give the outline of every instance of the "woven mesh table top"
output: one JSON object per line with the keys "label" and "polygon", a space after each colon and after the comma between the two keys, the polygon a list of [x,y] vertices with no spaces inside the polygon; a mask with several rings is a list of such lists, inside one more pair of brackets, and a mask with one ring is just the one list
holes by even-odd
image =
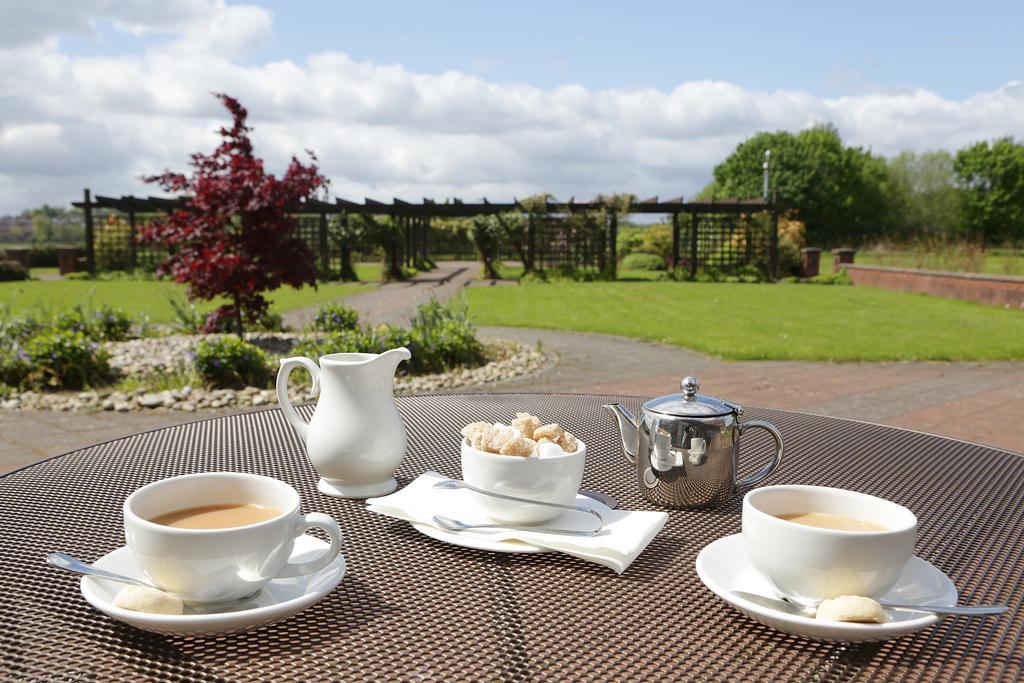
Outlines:
{"label": "woven mesh table top", "polygon": [[[740,497],[714,511],[671,511],[668,525],[624,575],[563,555],[501,555],[454,547],[426,538],[402,522],[365,512],[362,502],[328,498],[315,491],[316,478],[300,442],[276,409],[173,427],[83,449],[0,477],[0,678],[308,680],[746,680],[754,677],[821,681],[865,679],[1007,680],[1022,676],[1024,613],[993,619],[951,619],[917,634],[881,644],[843,645],[807,641],[777,633],[738,614],[702,586],[694,570],[695,555],[708,542],[740,530]],[[77,578],[43,564],[45,553],[61,550],[91,561],[124,543],[120,507],[127,494],[147,482],[179,474],[215,470],[251,471],[285,480],[301,493],[304,510],[330,512],[343,527],[348,573],[339,587],[320,603],[285,622],[247,634],[192,640],[161,637],[126,627],[92,610],[79,595]],[[809,483],[850,488],[892,499],[916,511],[921,523],[916,553],[948,573],[966,602],[1002,602],[1017,610],[1021,604],[1024,542],[1024,458],[1002,451],[897,429],[787,412],[749,409],[746,416],[772,419],[786,436],[786,461],[769,483]],[[569,395],[472,395],[398,398],[409,433],[409,453],[397,476],[403,485],[428,468],[458,478],[457,430],[469,421],[507,419],[519,409],[556,419],[589,443],[584,487],[611,493],[628,509],[651,508],[639,496],[634,473],[622,458],[612,419],[599,408],[612,397]],[[751,432],[743,444],[744,471],[752,471],[769,451],[769,442]],[[620,400],[635,411],[641,400],[627,397]]]}

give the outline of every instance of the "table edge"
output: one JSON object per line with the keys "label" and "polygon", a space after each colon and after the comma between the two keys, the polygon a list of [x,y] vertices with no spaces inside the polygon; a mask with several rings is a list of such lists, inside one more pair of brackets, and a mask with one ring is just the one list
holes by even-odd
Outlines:
{"label": "table edge", "polygon": [[[87,449],[129,438],[184,426],[243,415],[282,410],[279,406],[269,406],[260,409],[214,416],[182,423],[160,427],[106,440],[37,460],[0,474],[0,479],[38,465]],[[800,411],[753,406],[747,408],[763,409],[812,416],[892,429],[946,440],[1005,453],[1012,456],[1024,458],[1024,454],[1000,447],[914,429],[845,417]],[[503,396],[517,394],[531,394],[539,396],[611,396],[649,400],[650,396],[630,394],[607,394],[560,392],[445,392],[429,394],[402,394],[401,398],[424,398],[446,396]]]}

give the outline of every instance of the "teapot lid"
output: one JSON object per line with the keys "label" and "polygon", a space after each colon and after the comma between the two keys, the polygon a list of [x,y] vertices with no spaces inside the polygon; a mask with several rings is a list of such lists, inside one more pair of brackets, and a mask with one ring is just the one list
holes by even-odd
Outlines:
{"label": "teapot lid", "polygon": [[644,410],[677,417],[711,417],[743,412],[740,407],[728,401],[697,393],[699,386],[699,379],[693,376],[687,376],[681,382],[681,393],[672,394],[650,400],[644,404]]}

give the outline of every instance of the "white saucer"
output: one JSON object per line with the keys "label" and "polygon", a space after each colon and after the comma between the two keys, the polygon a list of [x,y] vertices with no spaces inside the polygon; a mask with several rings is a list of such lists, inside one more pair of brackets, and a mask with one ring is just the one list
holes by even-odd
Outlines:
{"label": "white saucer", "polygon": [[[340,555],[324,569],[303,577],[275,579],[265,586],[255,598],[241,603],[233,603],[230,610],[218,612],[199,612],[186,606],[184,615],[152,614],[123,609],[113,604],[114,598],[125,584],[89,576],[81,578],[81,591],[86,600],[96,609],[114,619],[144,630],[170,636],[212,636],[251,630],[281,621],[318,602],[335,588],[344,576],[346,568],[344,557]],[[134,578],[145,578],[130,549],[122,546],[93,563],[96,567]],[[290,561],[302,561],[314,557],[330,545],[311,536],[303,535],[297,539]]]}
{"label": "white saucer", "polygon": [[[879,641],[898,637],[924,629],[941,621],[942,616],[903,610],[887,610],[888,622],[881,624],[830,622],[780,612],[732,595],[732,591],[740,590],[775,598],[777,593],[771,583],[750,565],[741,533],[715,540],[697,555],[696,568],[698,576],[709,589],[740,612],[760,623],[786,633],[814,640],[846,642]],[[954,585],[944,573],[929,563],[915,556],[909,562],[896,587],[881,598],[888,601],[925,605],[948,606],[957,604],[958,594]]]}

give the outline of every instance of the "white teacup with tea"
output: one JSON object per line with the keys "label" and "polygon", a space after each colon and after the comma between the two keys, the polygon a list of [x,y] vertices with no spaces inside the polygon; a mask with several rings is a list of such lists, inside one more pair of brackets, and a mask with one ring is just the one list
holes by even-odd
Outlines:
{"label": "white teacup with tea", "polygon": [[[272,478],[248,473],[215,472],[178,476],[148,484],[129,496],[123,506],[126,543],[133,553],[141,569],[154,585],[190,603],[205,604],[237,600],[255,593],[274,578],[308,575],[319,571],[335,560],[342,544],[340,530],[334,518],[322,513],[300,514],[300,496],[290,485]],[[288,562],[296,539],[313,526],[323,529],[331,539],[330,548],[312,559],[296,563]]]}
{"label": "white teacup with tea", "polygon": [[783,595],[804,603],[814,603],[843,595],[880,596],[895,586],[913,554],[917,527],[917,517],[908,509],[890,501],[854,491],[817,486],[784,485],[764,487],[747,493],[743,501],[742,524],[743,538],[751,564],[770,580]]}

